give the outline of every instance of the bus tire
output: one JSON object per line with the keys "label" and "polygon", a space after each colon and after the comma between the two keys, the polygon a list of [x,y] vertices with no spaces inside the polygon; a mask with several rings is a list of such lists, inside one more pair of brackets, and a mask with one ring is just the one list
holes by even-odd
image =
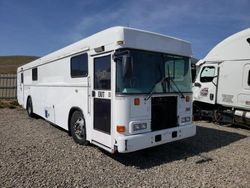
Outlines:
{"label": "bus tire", "polygon": [[88,143],[88,141],[86,139],[86,127],[85,120],[82,113],[79,111],[74,111],[72,115],[70,121],[70,131],[74,141],[79,144],[82,145],[87,145]]}
{"label": "bus tire", "polygon": [[29,97],[27,101],[27,112],[28,116],[32,118],[36,116],[35,115],[33,112],[33,106],[31,97]]}

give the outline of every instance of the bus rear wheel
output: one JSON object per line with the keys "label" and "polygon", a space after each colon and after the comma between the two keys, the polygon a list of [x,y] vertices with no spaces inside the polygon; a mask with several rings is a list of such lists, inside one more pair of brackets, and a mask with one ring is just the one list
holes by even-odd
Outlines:
{"label": "bus rear wheel", "polygon": [[27,110],[28,116],[33,118],[34,117],[33,108],[32,100],[29,96],[27,103]]}
{"label": "bus rear wheel", "polygon": [[70,122],[70,128],[71,134],[73,138],[73,140],[77,143],[81,145],[87,145],[88,143],[88,141],[86,139],[86,127],[85,120],[82,113],[80,111],[76,111],[72,114]]}

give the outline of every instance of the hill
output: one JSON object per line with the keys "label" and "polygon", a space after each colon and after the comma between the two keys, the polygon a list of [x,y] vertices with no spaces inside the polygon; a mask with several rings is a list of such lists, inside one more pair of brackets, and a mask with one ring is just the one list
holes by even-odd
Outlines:
{"label": "hill", "polygon": [[40,57],[32,56],[0,56],[0,74],[4,73],[5,74],[15,74],[17,70],[17,66],[18,67],[22,65],[35,60],[39,58]]}

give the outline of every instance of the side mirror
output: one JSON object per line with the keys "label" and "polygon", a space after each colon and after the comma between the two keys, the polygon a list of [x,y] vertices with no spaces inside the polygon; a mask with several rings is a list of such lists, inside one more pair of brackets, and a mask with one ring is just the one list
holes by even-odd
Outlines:
{"label": "side mirror", "polygon": [[133,61],[131,56],[125,55],[125,57],[124,55],[122,59],[123,69],[123,77],[126,78],[131,78],[133,73]]}
{"label": "side mirror", "polygon": [[194,85],[196,87],[201,87],[201,84],[197,82],[195,82]]}

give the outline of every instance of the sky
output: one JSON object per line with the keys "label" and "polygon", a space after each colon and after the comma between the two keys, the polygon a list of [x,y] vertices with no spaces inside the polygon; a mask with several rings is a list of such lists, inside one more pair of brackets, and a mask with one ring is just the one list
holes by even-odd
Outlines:
{"label": "sky", "polygon": [[175,37],[189,41],[192,45],[193,57],[200,59],[204,57],[216,44],[231,35],[237,32],[250,27],[250,0],[52,0],[0,0],[0,56],[7,55],[27,55],[42,56],[59,49],[95,33],[113,26],[127,26],[159,33]]}

